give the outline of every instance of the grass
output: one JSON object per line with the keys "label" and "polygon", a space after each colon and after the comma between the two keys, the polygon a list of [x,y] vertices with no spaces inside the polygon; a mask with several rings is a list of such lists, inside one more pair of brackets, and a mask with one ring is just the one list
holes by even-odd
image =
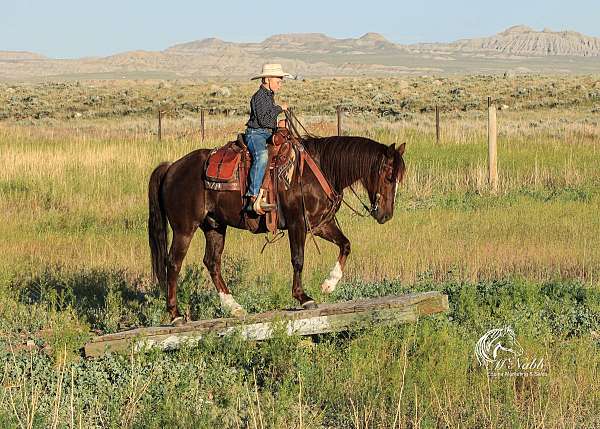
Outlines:
{"label": "grass", "polygon": [[[312,341],[281,335],[264,343],[248,343],[235,336],[227,339],[205,338],[199,347],[172,352],[110,356],[96,360],[82,360],[79,350],[92,333],[114,332],[133,326],[151,326],[165,322],[164,293],[149,281],[146,190],[149,173],[162,160],[173,160],[198,147],[213,147],[233,137],[243,126],[244,116],[208,116],[207,140],[200,144],[197,115],[185,109],[164,120],[164,141],[157,142],[154,114],[138,111],[120,117],[123,84],[96,88],[106,100],[77,120],[66,117],[59,103],[78,102],[72,91],[93,91],[88,86],[17,86],[14,94],[36,93],[50,105],[50,118],[35,120],[17,106],[0,125],[0,369],[0,421],[3,427],[293,427],[304,428],[339,427],[593,427],[598,424],[599,396],[600,266],[599,124],[592,97],[581,95],[595,91],[595,78],[524,77],[508,80],[475,77],[442,79],[439,85],[431,79],[410,78],[402,90],[397,80],[334,80],[302,83],[312,90],[300,110],[311,131],[324,135],[336,132],[332,117],[326,115],[340,99],[352,100],[351,113],[344,117],[345,133],[368,136],[384,143],[408,142],[405,158],[409,169],[396,205],[394,219],[382,226],[342,209],[338,219],[353,245],[343,281],[332,296],[324,296],[318,288],[336,259],[337,248],[321,241],[322,256],[309,241],[304,276],[306,289],[320,302],[426,290],[441,290],[450,296],[451,310],[407,326],[379,327],[352,333],[320,336]],[[225,245],[224,277],[239,302],[252,313],[293,305],[288,245],[284,239],[259,254],[264,239],[232,229]],[[488,329],[512,325],[528,357],[543,357],[548,374],[541,377],[488,377],[473,355],[474,344]],[[193,319],[225,316],[202,262],[203,238],[192,243],[178,289],[182,310]],[[462,109],[492,87],[511,108],[499,112],[500,190],[491,193],[486,182],[485,116],[477,107]],[[456,86],[466,90],[442,112],[442,145],[435,145],[433,114],[421,110]],[[413,100],[392,115],[378,109],[386,103],[383,92],[392,93],[391,107]],[[148,94],[154,87],[132,84],[132,93]],[[176,95],[183,88],[175,83],[164,90]],[[231,92],[241,101],[249,87]],[[210,90],[208,86],[189,87],[190,92]],[[382,93],[374,102],[367,94]]]}
{"label": "grass", "polygon": [[[345,207],[338,218],[354,246],[347,274],[375,280],[392,277],[412,281],[430,270],[441,281],[449,270],[468,280],[491,279],[515,273],[537,280],[574,276],[593,283],[600,266],[597,211],[600,202],[597,190],[600,176],[597,166],[600,159],[596,144],[585,139],[589,124],[580,117],[567,124],[557,122],[553,113],[538,128],[522,130],[520,124],[529,120],[521,113],[502,113],[499,145],[501,185],[498,195],[491,194],[486,185],[485,131],[480,114],[464,118],[449,117],[443,129],[443,145],[435,146],[428,118],[398,123],[347,118],[346,132],[369,136],[381,142],[408,142],[406,157],[409,172],[403,185],[394,219],[382,227],[370,221],[356,218]],[[148,272],[146,233],[147,202],[146,197],[147,179],[152,168],[162,160],[173,160],[199,146],[197,139],[178,136],[191,133],[189,118],[171,122],[168,141],[159,143],[150,135],[142,133],[143,121],[126,121],[112,128],[109,123],[87,123],[83,127],[67,124],[61,127],[6,125],[0,129],[1,158],[5,167],[0,174],[0,205],[4,219],[0,226],[0,251],[7,256],[0,264],[3,268],[57,264],[82,267],[124,268],[136,273]],[[285,241],[267,248],[264,257],[259,255],[263,239],[232,230],[225,245],[230,256],[247,258],[252,268],[252,278],[272,271],[279,279],[288,277],[288,251]],[[209,124],[209,137],[204,146],[214,146],[232,137],[242,125],[243,118],[224,118]],[[334,247],[324,243],[325,257],[319,257],[309,243],[307,272],[327,272],[336,254]],[[332,133],[333,125],[319,117],[309,118],[311,128],[322,134]],[[203,240],[200,236],[192,247],[186,262],[201,261]],[[358,202],[349,196],[350,203],[358,207]],[[49,241],[54,251],[47,252]]]}
{"label": "grass", "polygon": [[[52,350],[15,351],[14,336],[0,344],[4,374],[0,399],[0,418],[8,428],[23,426],[28,418],[34,426],[107,427],[288,427],[590,427],[597,423],[600,396],[595,386],[600,382],[598,344],[588,334],[600,327],[600,293],[577,282],[534,283],[520,279],[478,283],[448,282],[441,284],[424,279],[410,286],[399,282],[347,282],[335,292],[334,300],[381,296],[409,291],[439,289],[450,295],[451,309],[448,314],[429,317],[412,326],[380,327],[349,334],[324,335],[312,342],[280,334],[266,343],[252,343],[235,336],[223,339],[206,337],[198,347],[166,353],[111,355],[101,359],[81,360],[75,352],[84,342],[81,321],[94,329],[119,330],[117,322],[152,325],[164,306],[158,290],[140,294],[140,281],[118,272],[88,270],[74,274],[51,270],[39,275],[21,277],[10,284],[10,291],[21,295],[21,303],[2,311],[15,318],[2,318],[4,332],[18,332],[41,344],[50,344]],[[488,379],[471,352],[478,337],[489,328],[501,325],[513,325],[527,354],[543,358],[547,375],[540,377],[498,377]],[[221,315],[217,300],[207,292],[207,277],[201,269],[189,268],[181,283],[184,310],[203,317]],[[238,298],[246,307],[256,311],[277,308],[289,302],[277,294],[277,284],[248,285],[242,264],[230,274]],[[37,316],[24,326],[24,312]],[[53,338],[48,330],[62,330]]]}

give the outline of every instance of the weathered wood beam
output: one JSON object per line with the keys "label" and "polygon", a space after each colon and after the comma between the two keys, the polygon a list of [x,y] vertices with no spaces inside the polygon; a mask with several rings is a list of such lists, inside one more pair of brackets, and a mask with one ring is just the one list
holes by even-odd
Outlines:
{"label": "weathered wood beam", "polygon": [[433,291],[370,299],[365,299],[327,304],[320,304],[318,308],[313,310],[282,310],[249,315],[244,319],[228,318],[194,321],[181,326],[167,326],[140,328],[97,337],[85,345],[85,355],[89,357],[97,357],[109,352],[129,352],[132,347],[136,350],[152,347],[158,347],[165,350],[174,349],[183,344],[195,345],[204,334],[213,333],[223,336],[238,332],[247,340],[264,340],[271,337],[275,328],[280,325],[290,335],[309,335],[357,329],[373,326],[412,322],[421,316],[446,311],[448,307],[448,297],[440,292]]}

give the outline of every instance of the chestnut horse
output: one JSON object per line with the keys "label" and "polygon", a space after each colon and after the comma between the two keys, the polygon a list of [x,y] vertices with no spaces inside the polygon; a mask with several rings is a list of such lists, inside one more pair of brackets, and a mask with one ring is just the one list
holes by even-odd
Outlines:
{"label": "chestnut horse", "polygon": [[[320,168],[331,187],[341,197],[331,201],[310,169],[304,167],[304,174],[300,175],[297,167],[289,190],[279,187],[278,200],[289,238],[293,276],[292,296],[306,309],[315,308],[314,300],[303,291],[302,280],[305,242],[309,230],[317,236],[336,244],[339,248],[338,261],[321,287],[327,294],[334,290],[341,277],[350,249],[350,242],[340,229],[334,215],[339,209],[344,189],[359,181],[366,190],[371,204],[369,214],[382,225],[392,217],[398,184],[402,180],[405,169],[403,158],[405,143],[396,148],[393,143],[388,146],[364,137],[337,136],[324,138],[304,137],[301,143]],[[153,276],[167,291],[167,309],[174,323],[183,321],[178,309],[176,291],[178,275],[192,238],[198,227],[203,231],[206,241],[204,263],[219,294],[222,307],[238,318],[247,313],[233,298],[221,275],[221,258],[228,226],[245,229],[245,223],[242,217],[242,200],[238,192],[205,190],[203,177],[210,149],[198,149],[172,163],[162,163],[152,172],[149,183],[149,243],[151,248]],[[167,220],[173,233],[170,249],[167,254]]]}

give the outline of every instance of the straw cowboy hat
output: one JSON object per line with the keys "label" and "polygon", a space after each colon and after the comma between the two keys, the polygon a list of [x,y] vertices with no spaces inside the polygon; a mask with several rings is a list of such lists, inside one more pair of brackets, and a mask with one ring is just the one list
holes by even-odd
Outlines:
{"label": "straw cowboy hat", "polygon": [[293,76],[283,71],[281,64],[264,64],[262,69],[262,73],[259,75],[251,78],[251,80],[263,78],[267,77],[292,78]]}

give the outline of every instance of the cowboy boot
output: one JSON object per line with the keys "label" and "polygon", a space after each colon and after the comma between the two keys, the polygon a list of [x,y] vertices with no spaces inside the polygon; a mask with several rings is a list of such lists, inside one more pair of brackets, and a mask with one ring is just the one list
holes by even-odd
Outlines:
{"label": "cowboy boot", "polygon": [[250,197],[246,197],[246,202],[243,208],[243,211],[247,213],[248,215],[261,216],[265,214],[265,211],[261,208],[257,202],[257,196],[248,196]]}
{"label": "cowboy boot", "polygon": [[255,213],[254,206],[257,197],[255,196],[245,196],[245,203],[243,209],[244,212],[251,213]]}
{"label": "cowboy boot", "polygon": [[246,197],[246,202],[243,208],[243,212],[252,213],[259,215],[264,215],[267,211],[271,211],[276,209],[276,205],[265,203],[261,198],[259,199],[260,195],[258,196],[252,196]]}

